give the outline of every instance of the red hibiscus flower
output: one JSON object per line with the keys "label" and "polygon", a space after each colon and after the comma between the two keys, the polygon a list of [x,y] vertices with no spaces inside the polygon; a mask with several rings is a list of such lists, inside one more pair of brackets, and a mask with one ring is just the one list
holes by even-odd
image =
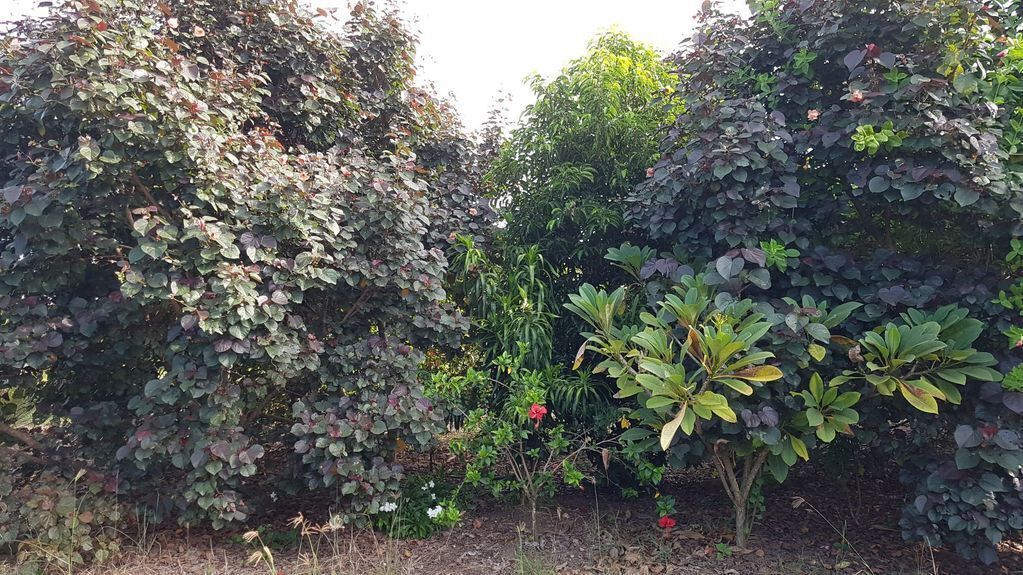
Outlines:
{"label": "red hibiscus flower", "polygon": [[537,428],[540,422],[543,418],[548,412],[547,408],[538,404],[534,403],[530,408],[528,414],[528,418],[535,421],[534,427]]}
{"label": "red hibiscus flower", "polygon": [[658,521],[658,525],[662,528],[666,530],[670,529],[676,526],[677,522],[676,520],[668,516],[663,516]]}

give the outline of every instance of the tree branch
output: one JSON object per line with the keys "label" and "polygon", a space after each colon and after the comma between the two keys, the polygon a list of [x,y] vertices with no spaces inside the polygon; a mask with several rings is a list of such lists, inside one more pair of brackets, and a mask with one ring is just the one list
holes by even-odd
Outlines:
{"label": "tree branch", "polygon": [[371,286],[366,287],[357,299],[347,311],[341,320],[340,324],[344,325],[350,318],[368,298],[375,289]]}
{"label": "tree branch", "polygon": [[0,423],[0,434],[6,435],[14,439],[32,449],[40,450],[44,447],[26,432],[16,429],[6,424]]}
{"label": "tree branch", "polygon": [[144,185],[133,168],[129,176],[135,190],[139,192],[152,206],[156,208],[159,213],[170,222],[172,219],[170,213],[165,210],[156,200],[150,191],[148,187]]}

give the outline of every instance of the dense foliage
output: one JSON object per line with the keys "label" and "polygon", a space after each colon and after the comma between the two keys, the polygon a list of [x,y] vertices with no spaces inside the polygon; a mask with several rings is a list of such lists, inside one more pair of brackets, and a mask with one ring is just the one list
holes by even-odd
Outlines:
{"label": "dense foliage", "polygon": [[[505,208],[502,213],[507,220],[506,238],[515,245],[537,244],[555,267],[576,266],[584,268],[583,274],[599,277],[600,259],[607,248],[619,244],[628,232],[624,225],[624,198],[641,179],[657,153],[658,129],[673,116],[664,101],[676,81],[657,53],[620,32],[609,32],[595,38],[585,56],[570,63],[558,76],[548,80],[538,76],[531,79],[536,101],[525,110],[520,126],[512,132],[488,176]],[[579,272],[568,270],[574,281]]]}
{"label": "dense foliage", "polygon": [[[0,493],[15,509],[50,489],[52,502],[84,494],[135,495],[186,521],[206,518],[216,526],[247,517],[246,478],[263,474],[264,444],[291,443],[308,486],[336,485],[341,516],[376,511],[395,489],[402,469],[392,460],[398,440],[425,446],[439,428],[440,412],[424,395],[416,372],[426,346],[455,344],[465,322],[444,300],[445,248],[455,235],[480,230],[473,186],[478,179],[470,143],[460,136],[448,110],[413,85],[414,39],[394,15],[357,3],[338,34],[329,30],[325,13],[311,15],[289,2],[168,2],[155,5],[124,0],[70,0],[41,18],[19,22],[6,32],[0,57],[0,183],[3,199],[0,234],[0,378],[36,406],[36,421],[49,423],[45,440],[3,425],[4,453],[17,457],[16,476],[2,480]],[[53,537],[30,513],[0,516],[5,541]]]}
{"label": "dense foliage", "polygon": [[[964,325],[945,349],[956,352],[972,343],[999,356],[1006,367],[1018,362],[1005,352],[999,332],[1013,333],[1014,317],[998,301],[1008,271],[1003,261],[1023,210],[1018,159],[1018,63],[1014,61],[1019,32],[1014,3],[810,0],[798,2],[757,1],[752,19],[723,15],[711,7],[701,14],[696,33],[675,59],[680,80],[674,94],[685,110],[670,127],[651,177],[632,193],[630,218],[674,258],[698,268],[712,261],[705,284],[727,286],[750,282],[761,298],[793,304],[789,328],[798,335],[821,301],[832,307],[861,302],[839,327],[847,334],[859,334],[875,325],[936,323]],[[957,388],[971,378],[992,379],[994,374],[971,369],[928,381],[934,389],[903,390],[904,402],[858,406],[857,440],[903,462],[939,461],[955,450],[952,433],[960,419],[986,431],[984,446],[999,436],[1007,467],[993,454],[979,468],[963,455],[957,473],[931,474],[924,496],[907,510],[905,535],[954,544],[960,551],[993,561],[995,544],[1016,527],[1017,469],[1011,464],[1019,423],[1012,410],[986,411],[984,423],[973,424],[973,409],[984,403],[980,383]],[[852,349],[872,367],[892,346],[871,336]],[[824,382],[846,385],[849,377],[815,348]],[[922,419],[918,410],[933,411],[941,398],[963,407]],[[975,513],[971,506],[999,502],[994,519]],[[649,269],[678,267],[669,257]],[[876,391],[898,392],[889,382]],[[862,374],[875,385],[880,374]],[[989,325],[965,319],[967,312]]]}
{"label": "dense foliage", "polygon": [[[808,460],[815,446],[832,442],[838,433],[852,435],[862,397],[881,399],[898,395],[919,411],[938,413],[937,400],[958,402],[958,388],[969,379],[985,381],[999,380],[992,355],[971,349],[980,323],[949,307],[930,317],[913,310],[900,321],[866,332],[859,342],[836,336],[855,346],[852,353],[829,353],[833,333],[861,303],[847,303],[831,308],[810,298],[756,301],[740,296],[746,286],[736,282],[719,290],[707,285],[708,274],[679,276],[649,311],[639,313],[640,324],[625,324],[627,288],[621,287],[609,294],[585,284],[566,306],[589,324],[585,348],[606,358],[596,367],[616,380],[619,398],[635,397],[640,405],[628,415],[637,424],[619,438],[641,450],[655,444],[681,458],[706,458],[712,462],[735,510],[737,545],[744,545],[756,514],[749,509],[750,498],[759,487],[761,470],[767,470],[781,483],[799,458]],[[848,368],[826,385],[816,370],[837,365]],[[712,267],[729,279],[734,259]]]}
{"label": "dense foliage", "polygon": [[[903,535],[991,563],[1001,540],[1023,532],[1023,16],[1019,1],[753,0],[751,18],[727,15],[706,2],[694,33],[668,61],[619,32],[604,33],[554,78],[532,78],[536,100],[505,140],[495,115],[476,142],[465,136],[452,110],[415,84],[415,38],[394,13],[359,1],[341,18],[285,0],[63,0],[44,16],[11,24],[0,38],[0,545],[18,548],[26,562],[56,563],[62,570],[115,555],[130,505],[147,520],[223,526],[247,519],[267,492],[329,491],[332,527],[358,521],[399,537],[424,537],[461,520],[460,490],[519,495],[536,525],[538,501],[556,495],[556,483],[607,480],[633,496],[669,469],[710,463],[733,507],[736,544],[745,544],[774,482],[784,482],[799,461],[877,462],[880,474],[896,468],[911,493],[900,524]],[[399,453],[429,446],[445,426],[460,428],[450,447],[465,464],[465,482],[449,487],[437,476],[404,479]],[[676,525],[674,497],[656,494],[658,525],[667,533]]]}

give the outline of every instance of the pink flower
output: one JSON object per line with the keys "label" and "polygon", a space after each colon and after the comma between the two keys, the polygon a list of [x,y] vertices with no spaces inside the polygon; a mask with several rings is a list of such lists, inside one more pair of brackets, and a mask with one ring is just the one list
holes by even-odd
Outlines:
{"label": "pink flower", "polygon": [[807,111],[807,119],[810,121],[814,121],[818,119],[820,115],[820,111],[816,109],[811,109]]}
{"label": "pink flower", "polygon": [[862,102],[864,98],[863,92],[857,89],[852,92],[850,99],[852,102],[857,103]]}
{"label": "pink flower", "polygon": [[654,168],[650,167],[649,166],[646,170],[646,177],[649,177],[647,178],[653,177],[654,173]]}
{"label": "pink flower", "polygon": [[658,520],[658,524],[662,529],[668,530],[676,526],[677,522],[676,520],[668,516],[664,516]]}
{"label": "pink flower", "polygon": [[996,56],[999,58],[1004,58],[1006,57],[1008,53],[1008,49],[1003,49],[1002,51],[998,52]]}
{"label": "pink flower", "polygon": [[528,418],[535,421],[534,427],[538,428],[540,422],[543,418],[548,412],[547,408],[538,404],[534,403],[530,408],[528,414]]}

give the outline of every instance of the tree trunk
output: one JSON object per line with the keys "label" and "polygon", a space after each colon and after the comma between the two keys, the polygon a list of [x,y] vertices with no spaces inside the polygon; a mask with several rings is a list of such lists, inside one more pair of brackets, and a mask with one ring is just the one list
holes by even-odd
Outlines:
{"label": "tree trunk", "polygon": [[531,531],[532,537],[534,541],[538,541],[537,534],[537,518],[536,501],[536,497],[530,498],[531,524]]}
{"label": "tree trunk", "polygon": [[745,547],[749,530],[747,523],[747,509],[746,502],[742,500],[741,504],[735,504],[735,546],[741,548]]}

